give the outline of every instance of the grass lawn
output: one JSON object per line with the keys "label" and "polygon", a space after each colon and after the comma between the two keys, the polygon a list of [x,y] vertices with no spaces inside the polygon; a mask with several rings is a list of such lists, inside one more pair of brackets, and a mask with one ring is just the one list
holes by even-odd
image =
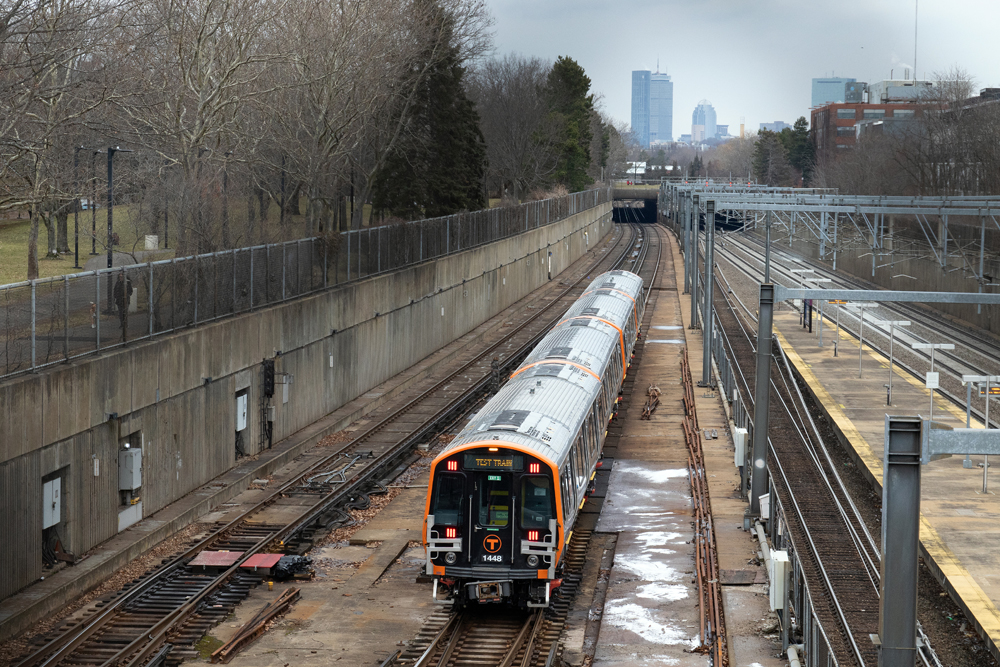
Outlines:
{"label": "grass lawn", "polygon": [[[30,222],[26,220],[0,220],[0,285],[24,281],[27,277],[28,242]],[[115,252],[130,252],[144,249],[144,237],[148,228],[144,221],[135,219],[135,207],[123,204],[114,207],[114,228],[119,237],[119,245],[115,247]],[[265,235],[270,243],[305,237],[305,216],[294,216],[281,228],[278,207],[272,204],[268,211]],[[74,269],[73,253],[56,258],[46,258],[47,234],[45,227],[40,224],[38,237],[39,277],[42,278],[80,272],[86,269]],[[80,236],[79,241],[80,263],[82,268],[90,257],[91,245],[92,212],[88,210],[79,213]],[[97,253],[106,254],[107,222],[107,210],[99,207],[96,211]],[[245,216],[245,203],[234,201],[231,210],[234,229]],[[171,247],[177,242],[177,233],[175,218],[171,217],[170,237]],[[365,203],[363,211],[363,226],[367,226],[371,215],[371,205]],[[69,245],[71,252],[74,246],[72,214],[68,221]],[[155,258],[164,259],[174,256],[172,250],[165,250]],[[162,250],[164,241],[161,231],[160,246]]]}

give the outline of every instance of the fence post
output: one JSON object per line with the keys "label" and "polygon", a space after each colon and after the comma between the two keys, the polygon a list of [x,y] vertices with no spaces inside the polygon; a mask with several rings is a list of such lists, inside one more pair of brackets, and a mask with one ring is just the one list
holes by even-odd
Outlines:
{"label": "fence post", "polygon": [[100,273],[95,270],[95,308],[93,317],[95,318],[95,326],[96,344],[95,351],[100,351],[100,326],[101,322],[100,315],[101,311],[100,296],[101,292],[100,285]]}
{"label": "fence post", "polygon": [[350,282],[351,254],[351,230],[347,230],[347,282]]}
{"label": "fence post", "polygon": [[250,258],[250,274],[249,279],[250,285],[250,289],[249,293],[250,297],[249,306],[248,310],[252,310],[254,305],[253,299],[254,281],[254,256],[253,247],[249,248]]}
{"label": "fence post", "polygon": [[323,245],[324,254],[323,273],[323,284],[324,288],[328,287],[328,255],[329,243],[325,239],[321,241]]}
{"label": "fence post", "polygon": [[36,283],[34,279],[31,282],[31,367],[33,371],[36,366]]}
{"label": "fence post", "polygon": [[[149,327],[149,334],[151,338],[154,334],[154,300],[153,296],[154,292],[154,271],[152,262],[149,262],[149,272],[148,295]],[[235,264],[234,266],[234,275],[235,273]]]}
{"label": "fence post", "polygon": [[200,279],[199,262],[199,258],[196,254],[194,257],[195,287],[194,316],[194,321],[192,322],[196,325],[198,321],[199,285]]}
{"label": "fence post", "polygon": [[377,265],[377,272],[381,274],[381,232],[383,225],[376,226],[377,233],[376,234]]}
{"label": "fence post", "polygon": [[297,285],[298,295],[302,295],[301,276],[302,278],[301,257],[301,239],[296,240],[296,253]]}
{"label": "fence post", "polygon": [[282,302],[286,297],[286,254],[287,243],[281,243],[282,251],[282,267],[281,290],[281,296]]}
{"label": "fence post", "polygon": [[67,363],[69,359],[69,342],[68,315],[70,306],[69,291],[69,279],[67,275],[64,279],[64,343],[64,355]]}
{"label": "fence post", "polygon": [[233,280],[232,299],[231,314],[235,314],[237,310],[237,250],[233,248],[232,263],[232,274]]}
{"label": "fence post", "polygon": [[419,260],[417,261],[423,262],[423,234],[424,230],[423,225],[423,220],[418,221],[419,227]]}

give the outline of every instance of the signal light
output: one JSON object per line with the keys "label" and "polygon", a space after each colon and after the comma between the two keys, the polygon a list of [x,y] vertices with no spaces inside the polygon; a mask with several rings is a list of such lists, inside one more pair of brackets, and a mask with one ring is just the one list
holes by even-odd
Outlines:
{"label": "signal light", "polygon": [[450,460],[446,462],[446,469],[449,471],[458,471],[458,464],[457,460]]}
{"label": "signal light", "polygon": [[527,534],[528,538],[528,541],[532,541],[536,542],[539,541],[539,530],[529,530]]}
{"label": "signal light", "polygon": [[540,473],[540,464],[538,463],[529,463],[529,473],[535,474]]}
{"label": "signal light", "polygon": [[457,537],[457,528],[453,527],[445,527],[445,535],[446,539],[453,539]]}

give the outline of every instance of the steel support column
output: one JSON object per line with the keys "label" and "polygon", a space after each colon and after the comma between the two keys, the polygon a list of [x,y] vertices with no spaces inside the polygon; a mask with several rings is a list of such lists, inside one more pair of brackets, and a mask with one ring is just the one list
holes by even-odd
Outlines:
{"label": "steel support column", "polygon": [[714,273],[713,269],[714,257],[715,200],[707,200],[706,205],[706,239],[704,293],[703,322],[703,376],[699,386],[706,387],[712,387],[712,353],[713,309],[712,299],[713,297]]}
{"label": "steel support column", "polygon": [[886,415],[883,489],[882,528],[881,592],[879,616],[879,667],[914,667],[916,660],[916,602],[918,575],[921,439],[921,421],[919,417],[903,417]]}
{"label": "steel support column", "polygon": [[688,253],[690,257],[691,267],[690,271],[691,281],[690,293],[691,297],[691,323],[689,329],[700,329],[698,314],[699,309],[698,296],[698,255],[700,215],[699,195],[693,195],[691,210],[691,232]]}
{"label": "steel support column", "polygon": [[684,253],[684,283],[683,294],[688,294],[690,290],[690,218],[688,197],[685,194],[680,201],[680,213],[681,223],[683,227],[682,242]]}
{"label": "steel support column", "polygon": [[751,518],[760,517],[760,498],[767,490],[767,441],[771,359],[773,310],[774,304],[774,284],[766,283],[760,286],[756,366],[753,432],[750,513]]}

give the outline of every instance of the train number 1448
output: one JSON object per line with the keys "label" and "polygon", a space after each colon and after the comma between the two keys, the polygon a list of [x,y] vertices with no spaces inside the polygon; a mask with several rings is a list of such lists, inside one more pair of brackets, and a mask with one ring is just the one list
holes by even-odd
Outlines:
{"label": "train number 1448", "polygon": [[486,554],[482,555],[482,562],[502,563],[503,559],[502,555],[498,554]]}

